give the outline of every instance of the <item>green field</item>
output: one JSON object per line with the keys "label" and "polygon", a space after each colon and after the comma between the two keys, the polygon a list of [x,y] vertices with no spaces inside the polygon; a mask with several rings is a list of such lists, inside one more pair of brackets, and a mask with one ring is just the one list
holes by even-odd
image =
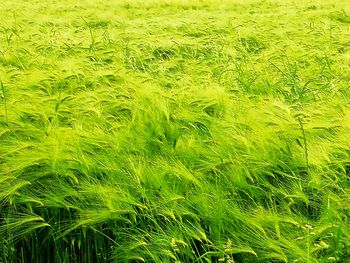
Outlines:
{"label": "green field", "polygon": [[3,0],[0,4],[0,263],[32,262],[37,263],[98,263],[102,262],[207,263],[213,262],[234,263],[283,263],[350,262],[350,0],[219,0],[215,1],[147,0],[140,1],[112,0],[46,0]]}

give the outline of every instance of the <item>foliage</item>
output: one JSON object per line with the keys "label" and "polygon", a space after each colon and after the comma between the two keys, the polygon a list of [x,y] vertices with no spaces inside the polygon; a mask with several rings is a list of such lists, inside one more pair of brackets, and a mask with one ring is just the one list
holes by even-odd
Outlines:
{"label": "foliage", "polygon": [[0,262],[308,262],[346,262],[350,257],[350,135],[348,22],[350,10],[347,1],[274,1],[152,1],[22,1],[4,0],[0,7]]}

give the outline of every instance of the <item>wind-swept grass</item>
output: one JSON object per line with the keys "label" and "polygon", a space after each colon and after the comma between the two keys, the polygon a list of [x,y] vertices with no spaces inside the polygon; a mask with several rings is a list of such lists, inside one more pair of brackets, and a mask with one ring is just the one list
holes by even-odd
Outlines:
{"label": "wind-swept grass", "polygon": [[14,1],[4,0],[0,7],[0,262],[203,262],[346,262],[350,257],[350,136],[348,19],[350,5],[343,1],[255,1],[96,1],[62,2]]}

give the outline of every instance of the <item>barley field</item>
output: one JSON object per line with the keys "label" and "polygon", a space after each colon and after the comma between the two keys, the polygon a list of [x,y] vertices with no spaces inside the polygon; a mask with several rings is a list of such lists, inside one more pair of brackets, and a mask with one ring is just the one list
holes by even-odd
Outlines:
{"label": "barley field", "polygon": [[60,0],[2,0],[0,4],[0,263],[32,262],[37,263],[100,263],[104,262],[205,263],[215,262],[232,263],[305,263],[350,262],[350,0],[142,0]]}

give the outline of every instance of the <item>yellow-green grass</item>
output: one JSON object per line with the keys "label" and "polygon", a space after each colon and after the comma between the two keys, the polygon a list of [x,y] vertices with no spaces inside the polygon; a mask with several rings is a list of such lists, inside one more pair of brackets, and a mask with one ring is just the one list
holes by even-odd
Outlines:
{"label": "yellow-green grass", "polygon": [[0,7],[0,262],[228,262],[347,262],[350,257],[350,32],[350,2],[341,0],[325,1],[272,0],[268,1],[235,0],[215,1],[87,1],[42,1],[2,0]]}

